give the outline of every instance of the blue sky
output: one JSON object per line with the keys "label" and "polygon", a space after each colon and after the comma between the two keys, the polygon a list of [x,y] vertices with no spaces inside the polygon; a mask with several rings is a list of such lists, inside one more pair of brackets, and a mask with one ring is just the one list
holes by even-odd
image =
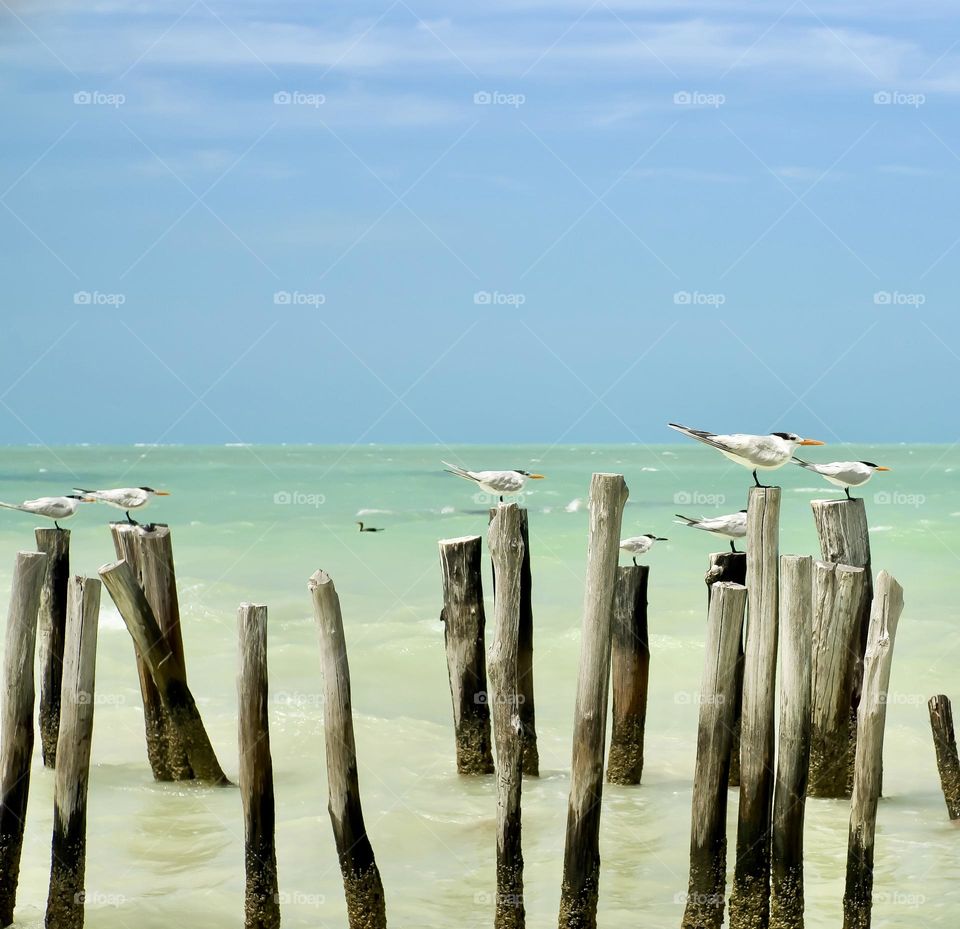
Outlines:
{"label": "blue sky", "polygon": [[721,431],[789,430],[835,441],[955,441],[960,431],[951,409],[960,376],[957,258],[960,253],[960,28],[948,3],[820,2],[492,2],[476,8],[427,0],[308,4],[243,2],[17,3],[4,0],[0,244],[4,285],[0,372],[0,442],[673,442],[667,419]]}

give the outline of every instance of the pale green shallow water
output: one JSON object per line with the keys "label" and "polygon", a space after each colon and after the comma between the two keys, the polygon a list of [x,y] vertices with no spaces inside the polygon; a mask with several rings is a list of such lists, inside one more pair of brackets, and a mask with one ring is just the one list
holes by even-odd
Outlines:
{"label": "pale green shallow water", "polygon": [[[604,788],[599,924],[605,927],[678,927],[685,887],[697,709],[688,695],[698,689],[703,658],[704,572],[712,537],[672,524],[673,512],[728,512],[744,506],[749,476],[703,449],[680,445],[529,448],[323,447],[5,448],[0,469],[0,500],[63,492],[72,486],[154,485],[174,491],[150,512],[173,528],[190,681],[222,764],[236,777],[235,610],[243,599],[269,604],[270,614],[271,732],[276,783],[280,880],[285,927],[343,927],[347,922],[326,805],[318,655],[306,580],[320,566],[332,573],[342,599],[352,676],[361,786],[368,828],[384,879],[391,926],[456,928],[492,925],[495,800],[493,779],[466,780],[456,777],[442,635],[437,539],[485,531],[486,501],[474,502],[470,486],[440,471],[439,458],[452,456],[470,467],[523,467],[549,475],[528,498],[534,577],[536,687],[542,778],[524,781],[523,814],[528,926],[556,926],[587,530],[587,512],[567,506],[586,497],[591,471],[622,471],[632,491],[624,520],[625,533],[655,532],[672,540],[653,552],[650,597],[652,659],[644,783],[640,788]],[[894,468],[866,488],[875,567],[889,569],[905,587],[906,606],[895,648],[877,845],[875,927],[960,926],[960,834],[949,824],[939,788],[924,701],[938,691],[960,699],[960,637],[956,601],[960,548],[960,450],[932,445],[823,449],[819,460],[866,457]],[[141,712],[130,639],[105,592],[101,618],[88,839],[88,927],[103,929],[242,926],[242,827],[238,791],[153,784],[145,758]],[[840,925],[848,809],[845,802],[812,800],[807,805],[806,864],[807,927],[823,929]],[[52,778],[36,761],[20,883],[17,926],[42,926],[50,853]],[[813,476],[792,467],[779,475],[784,489],[782,552],[818,553],[808,500],[834,495]],[[71,523],[74,571],[91,574],[113,557],[105,508],[90,506]],[[0,595],[6,604],[14,551],[33,547],[32,518],[0,513]],[[367,519],[387,532],[359,535],[353,521],[362,509],[381,510]],[[276,504],[273,496],[283,492],[317,498]],[[715,507],[705,495],[725,495]]]}

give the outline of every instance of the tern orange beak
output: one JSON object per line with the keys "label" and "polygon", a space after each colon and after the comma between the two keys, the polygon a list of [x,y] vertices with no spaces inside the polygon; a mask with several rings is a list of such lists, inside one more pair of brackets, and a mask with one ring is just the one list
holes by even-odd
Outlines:
{"label": "tern orange beak", "polygon": [[545,476],[541,474],[531,474],[528,476],[532,479],[545,479]]}
{"label": "tern orange beak", "polygon": [[170,495],[170,492],[166,491],[155,491],[155,495],[160,496],[165,496]]}
{"label": "tern orange beak", "polygon": [[799,444],[803,446],[821,446],[826,444],[825,442],[817,440],[811,439],[802,439]]}
{"label": "tern orange beak", "polygon": [[890,471],[892,470],[888,467],[881,466],[877,466],[875,470],[878,471]]}

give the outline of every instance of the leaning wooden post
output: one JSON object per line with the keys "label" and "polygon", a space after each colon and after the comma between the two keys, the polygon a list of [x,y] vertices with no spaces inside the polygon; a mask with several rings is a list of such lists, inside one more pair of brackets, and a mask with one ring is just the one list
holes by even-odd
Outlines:
{"label": "leaning wooden post", "polygon": [[712,586],[707,625],[705,658],[700,700],[696,766],[694,780],[691,823],[690,872],[682,929],[720,929],[723,923],[726,870],[726,818],[728,785],[735,706],[737,669],[747,592],[743,585],[720,581]]}
{"label": "leaning wooden post", "polygon": [[319,634],[324,690],[324,727],[329,796],[329,812],[342,874],[350,929],[385,929],[386,921],[383,885],[364,823],[359,788],[352,711],[350,679],[340,603],[332,580],[326,572],[319,570],[311,576],[308,584]]}
{"label": "leaning wooden post", "polygon": [[643,769],[645,720],[647,709],[650,659],[647,608],[649,565],[631,565],[618,568],[613,616],[611,673],[612,677],[612,730],[607,770],[607,782],[623,785],[640,784]]}
{"label": "leaning wooden post", "polygon": [[930,698],[928,705],[937,763],[944,795],[950,820],[960,819],[960,762],[955,735],[951,703],[946,695],[938,695]]}
{"label": "leaning wooden post", "polygon": [[238,696],[239,780],[245,827],[245,929],[277,929],[280,925],[277,866],[275,844],[275,813],[272,763],[269,734],[267,657],[267,606],[244,603],[238,609],[239,665],[237,680]]}
{"label": "leaning wooden post", "polygon": [[[145,737],[148,758],[155,781],[171,781],[176,779],[170,765],[169,726],[164,713],[161,698],[134,639],[134,648],[144,712]],[[141,563],[138,526],[123,522],[110,523],[110,528],[117,559],[127,561],[139,583]]]}
{"label": "leaning wooden post", "polygon": [[854,667],[859,659],[858,625],[866,574],[863,568],[817,561],[814,568],[814,622],[813,626],[811,748],[807,792],[809,796],[832,798],[849,797],[852,786],[850,777],[855,739],[851,716],[852,691]]}
{"label": "leaning wooden post", "polygon": [[873,587],[869,533],[864,500],[860,498],[832,500],[813,500],[811,504],[821,549],[821,556],[824,561],[864,568],[864,579],[855,624],[854,640],[855,654],[851,670],[850,735],[852,742],[849,753],[848,786],[846,796],[852,788],[855,749],[857,709],[862,688],[864,656],[870,619]]}
{"label": "leaning wooden post", "polygon": [[84,918],[83,898],[85,871],[87,801],[90,754],[94,717],[95,671],[101,583],[98,579],[78,577],[70,578],[65,646],[64,651],[62,703],[56,773],[51,867],[45,924],[48,929],[82,929]]}
{"label": "leaning wooden post", "polygon": [[730,929],[750,929],[767,926],[769,917],[770,835],[773,791],[775,686],[778,622],[778,549],[780,487],[752,487],[749,493],[746,542],[747,564],[748,612],[745,651],[741,737],[741,777],[738,816],[737,858],[730,904]]}
{"label": "leaning wooden post", "polygon": [[126,561],[122,560],[99,568],[99,574],[119,611],[157,689],[169,724],[176,731],[197,779],[222,785],[230,783],[219,764],[186,679],[185,669],[173,654],[160,630],[153,612],[131,567]]}
{"label": "leaning wooden post", "polygon": [[13,921],[29,789],[31,760],[34,742],[34,664],[38,613],[48,557],[43,552],[19,552],[16,556],[7,622],[3,660],[3,681],[0,696],[0,824],[0,927],[9,926]]}
{"label": "leaning wooden post", "polygon": [[771,893],[770,929],[804,929],[803,836],[807,776],[810,751],[811,707],[811,660],[813,617],[812,557],[785,555],[780,558],[780,701],[779,742],[772,822]]}
{"label": "leaning wooden post", "polygon": [[616,583],[622,515],[629,491],[621,474],[593,474],[590,490],[590,526],[583,612],[581,644],[574,723],[571,783],[568,807],[559,920],[559,929],[595,929],[600,865],[599,840],[608,690],[610,667],[613,605]]}
{"label": "leaning wooden post", "polygon": [[[746,552],[725,551],[709,554],[709,568],[705,578],[708,589],[708,606],[713,585],[719,582],[726,582],[746,585]],[[742,630],[736,666],[733,719],[733,735],[730,750],[731,754],[728,787],[740,787],[740,750],[742,715],[742,699],[744,664],[745,659],[743,637]]]}
{"label": "leaning wooden post", "polygon": [[515,504],[506,504],[499,507],[488,531],[488,544],[498,580],[495,601],[495,631],[490,653],[490,672],[494,701],[493,719],[497,753],[497,828],[495,929],[521,929],[525,924],[525,910],[523,898],[523,862],[521,836],[521,799],[523,740],[519,710],[523,700],[519,678],[519,640],[521,585],[521,567],[524,555],[521,509]]}
{"label": "leaning wooden post", "polygon": [[39,606],[37,648],[40,671],[40,688],[39,725],[43,762],[46,768],[55,768],[60,712],[60,702],[67,609],[67,589],[69,578],[69,562],[70,530],[37,527],[35,534],[37,549],[47,555],[47,567]]}
{"label": "leaning wooden post", "polygon": [[483,600],[481,566],[481,541],[479,535],[439,541],[444,603],[441,616],[443,622],[448,675],[453,707],[457,770],[461,774],[489,774],[494,772],[492,753],[485,659],[485,616]]}
{"label": "leaning wooden post", "polygon": [[[165,525],[154,525],[150,528],[139,526],[135,527],[135,536],[139,545],[139,580],[162,633],[171,651],[179,663],[185,668],[185,657],[181,631],[178,595],[170,529]],[[188,780],[194,777],[184,748],[177,737],[175,729],[167,723],[164,727],[164,746],[166,767],[173,780]]]}
{"label": "leaning wooden post", "polygon": [[858,733],[849,832],[843,928],[848,929],[869,929],[871,922],[875,830],[882,771],[882,755],[888,688],[895,637],[903,605],[903,591],[897,581],[885,571],[880,571],[876,581],[864,667],[863,692],[858,711]]}
{"label": "leaning wooden post", "polygon": [[[518,643],[518,663],[519,693],[523,696],[519,706],[519,716],[521,724],[522,756],[523,774],[539,777],[539,758],[537,741],[533,668],[533,635],[532,578],[527,508],[518,507],[520,515],[520,528],[523,545],[523,558],[520,570],[520,609]],[[490,508],[489,515],[491,523],[498,508]],[[493,571],[494,592],[496,596],[496,570]]]}

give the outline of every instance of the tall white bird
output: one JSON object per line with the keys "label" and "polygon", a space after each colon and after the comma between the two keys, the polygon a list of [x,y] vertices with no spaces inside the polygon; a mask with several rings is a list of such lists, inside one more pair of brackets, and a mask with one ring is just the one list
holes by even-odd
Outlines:
{"label": "tall white bird", "polygon": [[124,511],[128,522],[132,525],[138,525],[137,521],[131,518],[129,511],[133,509],[140,510],[145,508],[155,496],[164,496],[169,495],[169,491],[161,491],[148,487],[135,487],[98,490],[75,489],[95,500]]}
{"label": "tall white bird", "polygon": [[67,519],[74,516],[81,502],[93,502],[92,497],[77,495],[68,495],[53,497],[44,497],[25,501],[20,504],[13,504],[0,502],[0,507],[24,512],[54,520],[55,528],[60,529],[58,521]]}
{"label": "tall white bird", "polygon": [[684,525],[710,532],[729,539],[732,553],[737,551],[733,540],[745,537],[746,533],[747,510],[742,510],[736,513],[696,519],[689,518],[679,514],[675,514]]}
{"label": "tall white bird", "polygon": [[816,473],[823,477],[832,484],[844,488],[847,499],[851,499],[849,488],[863,485],[878,471],[888,471],[892,469],[871,462],[861,461],[834,462],[821,464],[817,463],[810,463],[794,457],[794,461],[803,468]]}
{"label": "tall white bird", "polygon": [[803,438],[793,433],[779,432],[763,435],[736,434],[722,435],[695,429],[669,422],[670,427],[693,439],[708,445],[718,450],[729,459],[751,470],[757,487],[763,487],[757,476],[757,470],[777,470],[791,460],[798,446],[817,446],[826,444],[817,440]]}
{"label": "tall white bird", "polygon": [[657,537],[651,534],[645,534],[640,536],[632,537],[620,540],[619,547],[621,551],[625,551],[629,553],[633,556],[633,564],[637,565],[636,558],[639,555],[644,555],[651,549],[655,542],[662,541],[668,541],[668,539],[661,537]]}
{"label": "tall white bird", "polygon": [[494,470],[472,471],[461,468],[446,461],[442,461],[448,472],[462,478],[473,482],[488,494],[498,496],[502,503],[504,495],[521,493],[528,479],[535,480],[544,479],[544,475],[528,472],[520,469],[499,471]]}

